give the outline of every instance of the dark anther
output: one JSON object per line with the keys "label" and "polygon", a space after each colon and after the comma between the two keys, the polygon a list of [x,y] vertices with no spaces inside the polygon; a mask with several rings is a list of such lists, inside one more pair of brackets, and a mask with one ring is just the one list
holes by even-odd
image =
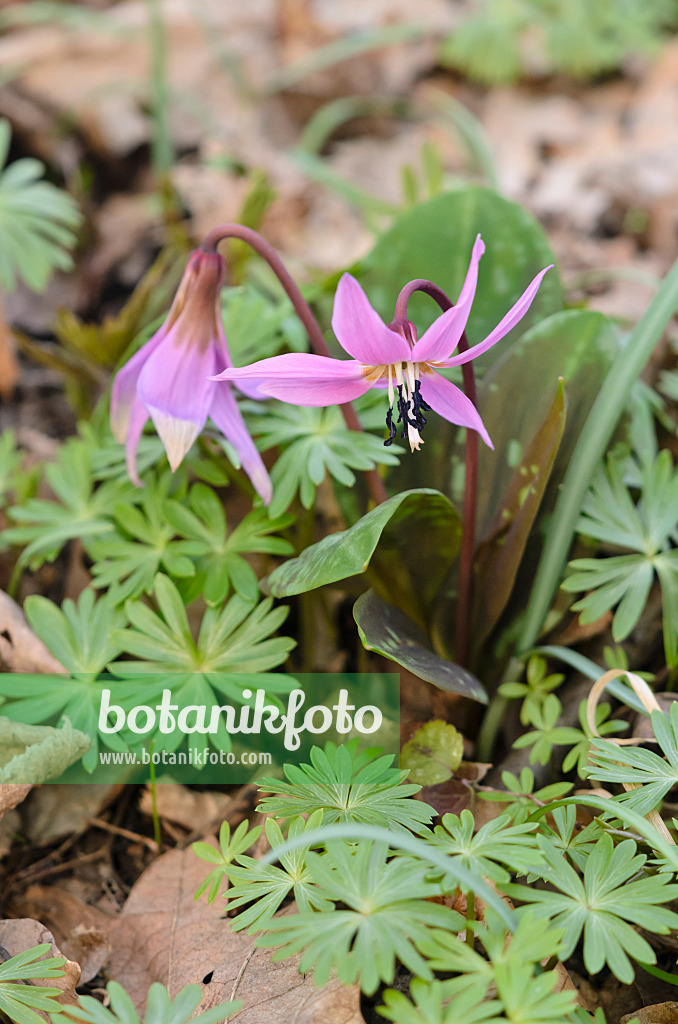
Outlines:
{"label": "dark anther", "polygon": [[392,444],[397,432],[394,424],[393,423],[393,414],[392,409],[390,406],[387,411],[386,422],[387,427],[389,430],[389,438],[384,441],[384,446],[389,446]]}

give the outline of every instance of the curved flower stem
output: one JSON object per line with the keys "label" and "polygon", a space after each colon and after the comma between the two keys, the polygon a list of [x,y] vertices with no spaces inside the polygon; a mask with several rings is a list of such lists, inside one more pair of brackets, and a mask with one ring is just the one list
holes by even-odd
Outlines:
{"label": "curved flower stem", "polygon": [[[249,244],[269,265],[280,282],[308,335],[313,352],[318,355],[330,357],[330,352],[325,341],[323,333],[309,305],[274,248],[257,232],[243,225],[233,223],[219,226],[208,233],[200,247],[206,252],[216,252],[220,241],[230,238],[237,238]],[[371,499],[377,505],[387,500],[388,494],[377,469],[363,471]],[[350,430],[363,431],[358,418],[350,402],[339,406],[347,426]]]}
{"label": "curved flower stem", "polygon": [[[467,429],[465,440],[465,477],[462,516],[462,537],[460,553],[455,634],[455,649],[457,661],[463,665],[467,664],[469,648],[469,631],[473,592],[473,557],[474,553],[477,498],[478,435],[475,430]],[[438,286],[425,279],[417,279],[410,282],[401,290],[396,303],[394,321],[407,320],[407,303],[414,292],[420,291],[434,299],[443,312],[453,307],[451,300]],[[472,361],[462,365],[463,382],[465,394],[475,406],[477,399],[475,376]],[[464,331],[459,342],[459,351],[465,351],[470,347]]]}

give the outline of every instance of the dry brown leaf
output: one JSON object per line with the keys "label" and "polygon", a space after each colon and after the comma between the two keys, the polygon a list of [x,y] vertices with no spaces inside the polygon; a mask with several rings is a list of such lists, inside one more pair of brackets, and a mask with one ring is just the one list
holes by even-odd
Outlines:
{"label": "dry brown leaf", "polygon": [[298,973],[298,957],[274,964],[269,951],[254,948],[252,938],[243,932],[232,933],[229,921],[223,917],[223,904],[218,900],[211,906],[203,899],[194,902],[193,895],[209,868],[188,850],[164,854],[146,870],[134,886],[118,919],[112,922],[109,939],[112,950],[108,971],[111,978],[122,981],[138,1008],[143,1007],[150,984],[157,981],[167,985],[172,996],[188,983],[204,984],[204,995],[199,1010],[232,999],[242,999],[245,1004],[236,1017],[239,1024],[364,1024],[360,1011],[359,991],[332,983],[324,989],[315,989],[310,975],[303,976]]}
{"label": "dry brown leaf", "polygon": [[30,629],[20,608],[6,593],[0,590],[0,670],[21,673],[55,673],[62,674],[66,672],[63,666],[55,659],[42,642]]}
{"label": "dry brown leaf", "polygon": [[75,832],[83,831],[88,825],[90,819],[97,816],[112,800],[120,791],[121,785],[93,784],[80,784],[76,786],[67,784],[56,784],[39,787],[31,797],[26,818],[25,831],[31,841],[42,844],[46,844]]}
{"label": "dry brown leaf", "polygon": [[30,784],[4,784],[0,786],[0,818],[10,810],[19,805],[26,797],[32,788]]}
{"label": "dry brown leaf", "polygon": [[[39,944],[51,943],[52,947],[51,956],[58,957],[63,955],[57,946],[52,934],[41,922],[28,918],[0,920],[0,943],[12,957]],[[79,1001],[75,990],[80,981],[80,968],[78,964],[67,959],[63,969],[65,973],[63,977],[40,980],[40,986],[60,989],[63,993],[59,1000],[73,1006]]]}
{"label": "dry brown leaf", "polygon": [[6,399],[10,398],[19,379],[19,369],[15,352],[15,344],[12,332],[5,318],[2,304],[0,301],[0,395]]}
{"label": "dry brown leaf", "polygon": [[86,983],[97,975],[108,958],[109,948],[107,935],[110,927],[110,917],[66,890],[53,886],[32,885],[23,894],[12,901],[11,912],[40,921],[51,930],[63,954],[80,965],[82,983]]}
{"label": "dry brown leaf", "polygon": [[10,852],[16,835],[20,829],[21,825],[21,817],[17,810],[13,809],[3,814],[5,815],[0,814],[0,860]]}
{"label": "dry brown leaf", "polygon": [[620,1024],[629,1024],[633,1021],[638,1021],[642,1024],[678,1024],[678,1002],[674,1001],[668,1001],[666,1002],[643,1007],[632,1013],[627,1014],[621,1017]]}

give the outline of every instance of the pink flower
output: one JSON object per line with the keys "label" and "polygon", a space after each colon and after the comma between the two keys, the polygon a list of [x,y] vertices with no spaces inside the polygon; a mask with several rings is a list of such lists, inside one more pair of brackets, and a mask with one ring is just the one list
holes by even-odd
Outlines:
{"label": "pink flower", "polygon": [[396,412],[412,451],[417,450],[422,442],[420,432],[426,421],[422,413],[431,409],[452,423],[476,430],[488,445],[492,444],[476,408],[460,389],[443,377],[438,371],[465,363],[484,353],[509,332],[526,313],[548,268],[538,274],[517,302],[486,339],[465,352],[453,355],[465,329],[476,290],[479,262],[485,248],[479,235],[474,245],[469,268],[457,304],[439,316],[418,341],[412,324],[404,322],[387,326],[370,304],[362,288],[350,274],[344,274],[339,283],[335,299],[332,326],[338,340],[351,359],[343,360],[312,354],[286,354],[262,360],[241,368],[227,368],[215,380],[257,383],[260,393],[300,406],[325,406],[353,401],[373,387],[386,388],[388,396],[387,426],[390,436],[384,443],[390,445],[397,433],[393,418]]}
{"label": "pink flower", "polygon": [[[115,438],[126,446],[128,472],[133,482],[140,485],[136,461],[136,452],[145,424],[150,416],[166,450],[172,472],[176,469],[204,427],[208,415],[236,450],[253,485],[266,504],[270,503],[272,492],[270,479],[259,454],[248,432],[230,387],[224,388],[214,383],[214,375],[225,366],[232,366],[221,319],[220,292],[224,274],[224,259],[219,255],[198,250],[192,253],[167,318],[163,325],[117,374],[113,385],[111,405],[111,424]],[[251,396],[258,391],[244,384],[242,389]]]}

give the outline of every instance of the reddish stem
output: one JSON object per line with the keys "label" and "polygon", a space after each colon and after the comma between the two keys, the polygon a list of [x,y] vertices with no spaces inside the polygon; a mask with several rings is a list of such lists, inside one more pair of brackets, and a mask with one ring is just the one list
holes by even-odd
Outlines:
{"label": "reddish stem", "polygon": [[[226,224],[214,228],[205,238],[201,247],[205,252],[216,252],[220,242],[228,238],[237,238],[249,244],[269,265],[282,285],[307,333],[314,353],[321,356],[330,357],[330,352],[325,341],[323,333],[309,305],[274,248],[257,232],[243,225],[235,224]],[[376,469],[364,471],[365,480],[372,500],[377,506],[389,498],[383,481]],[[338,405],[349,430],[362,431],[361,424],[350,402]]]}
{"label": "reddish stem", "polygon": [[[469,647],[469,631],[473,594],[473,558],[474,554],[477,499],[478,457],[478,435],[475,430],[467,429],[465,440],[465,479],[462,515],[462,536],[459,565],[455,635],[455,648],[457,661],[464,666],[467,662]],[[419,291],[431,296],[444,313],[454,306],[447,295],[436,285],[425,279],[417,279],[410,282],[401,290],[396,303],[394,321],[407,321],[407,304],[413,293]],[[462,365],[463,383],[465,393],[475,407],[477,400],[475,377],[472,361]],[[470,347],[464,331],[459,342],[459,351],[465,351]]]}

